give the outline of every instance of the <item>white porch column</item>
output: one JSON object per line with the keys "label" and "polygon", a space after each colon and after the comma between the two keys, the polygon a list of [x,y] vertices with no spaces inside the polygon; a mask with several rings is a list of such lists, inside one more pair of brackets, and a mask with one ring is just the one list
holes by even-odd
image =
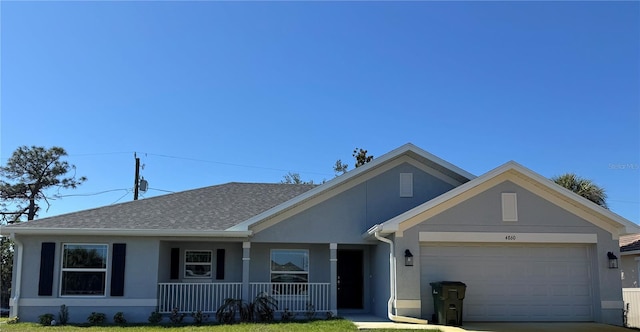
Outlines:
{"label": "white porch column", "polygon": [[251,242],[243,242],[243,256],[242,261],[243,259],[242,276],[242,299],[247,302],[251,301],[249,292],[250,288],[250,254]]}
{"label": "white porch column", "polygon": [[330,310],[334,316],[337,316],[337,243],[330,243],[329,247],[330,251],[330,301],[329,306],[330,304]]}

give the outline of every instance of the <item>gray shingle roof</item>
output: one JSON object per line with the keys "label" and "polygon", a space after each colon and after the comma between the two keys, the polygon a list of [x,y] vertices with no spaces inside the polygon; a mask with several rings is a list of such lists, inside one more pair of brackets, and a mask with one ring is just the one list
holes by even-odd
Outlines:
{"label": "gray shingle roof", "polygon": [[315,185],[275,184],[253,183],[237,183],[233,182],[134,201],[87,210],[6,226],[6,228],[36,227],[49,228],[84,228],[117,229],[160,229],[205,230],[209,231],[224,230],[301,194],[315,187]]}

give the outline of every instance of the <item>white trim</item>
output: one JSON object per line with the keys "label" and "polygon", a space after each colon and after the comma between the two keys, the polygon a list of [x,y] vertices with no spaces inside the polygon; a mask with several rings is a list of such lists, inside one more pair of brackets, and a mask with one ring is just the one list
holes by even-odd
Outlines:
{"label": "white trim", "polygon": [[[228,228],[229,231],[245,231],[256,224],[273,217],[309,200],[335,189],[344,184],[350,183],[354,179],[387,164],[391,164],[395,160],[405,156],[406,158],[405,162],[415,165],[411,160],[416,160],[415,156],[426,159],[436,165],[446,169],[459,176],[466,179],[474,179],[476,176],[436,156],[425,151],[410,143],[406,144],[383,155],[360,167],[354,169],[298,196],[286,202],[255,216],[232,227]],[[434,169],[434,171],[440,172]]]}
{"label": "white trim", "polygon": [[17,251],[17,256],[18,257],[14,256],[15,262],[13,279],[12,279],[14,288],[12,291],[14,296],[10,298],[10,317],[18,317],[21,291],[23,258],[24,246],[21,240],[17,239],[13,233],[10,236],[11,240],[13,240],[15,244],[14,249],[14,254],[15,256]]}
{"label": "white trim", "polygon": [[632,222],[558,185],[553,182],[515,162],[510,161],[429,201],[417,207],[386,221],[380,225],[379,231],[383,234],[388,234],[396,232],[403,232],[405,228],[413,226],[407,224],[401,227],[403,223],[417,217],[426,212],[473,189],[491,181],[502,175],[508,180],[513,180],[519,185],[525,182],[549,194],[555,199],[563,200],[563,203],[554,203],[604,229],[612,232],[612,239],[616,239],[621,235],[640,233],[640,227]]}
{"label": "white trim", "polygon": [[394,305],[396,309],[421,309],[421,300],[404,300],[396,299]]}
{"label": "white trim", "polygon": [[601,308],[604,309],[623,309],[624,307],[624,302],[622,301],[601,301]]}
{"label": "white trim", "polygon": [[337,250],[338,244],[336,243],[330,243],[329,248],[330,246],[330,250]]}
{"label": "white trim", "polygon": [[532,233],[484,232],[419,232],[419,242],[454,242],[477,243],[597,243],[597,234],[554,233]]}
{"label": "white trim", "polygon": [[[183,278],[188,279],[212,279],[214,274],[213,267],[213,251],[204,249],[185,249],[183,257],[184,257],[183,262]],[[186,268],[188,264],[193,265],[197,265],[208,266],[210,267],[209,271],[210,275],[208,276],[188,276],[187,273],[187,268]],[[204,252],[209,253],[209,258],[210,260],[207,265],[207,262],[187,262],[187,254],[190,252]]]}
{"label": "white trim", "polygon": [[640,250],[635,250],[631,251],[626,251],[620,252],[620,254],[621,256],[634,255],[640,254]]}
{"label": "white trim", "polygon": [[307,249],[297,249],[293,248],[289,249],[275,248],[270,250],[269,262],[273,262],[273,253],[278,251],[283,252],[302,252],[306,253],[306,270],[300,271],[276,271],[272,270],[272,265],[273,264],[269,263],[269,272],[270,270],[269,279],[272,283],[272,274],[280,274],[303,275],[307,274],[307,283],[309,282],[310,276],[310,251]]}
{"label": "white trim", "polygon": [[153,298],[145,299],[108,298],[94,298],[96,297],[88,298],[65,297],[63,298],[23,298],[19,300],[21,306],[59,306],[63,304],[70,306],[85,306],[89,307],[94,306],[102,306],[115,307],[120,306],[124,307],[147,306],[157,306],[157,299]]}
{"label": "white trim", "polygon": [[[60,251],[61,259],[60,257],[59,284],[58,293],[61,298],[76,297],[80,297],[92,299],[97,299],[104,298],[107,296],[110,286],[109,270],[110,266],[110,251],[111,245],[108,243],[76,243],[78,242],[66,243],[62,242]],[[103,294],[94,295],[88,294],[84,295],[82,294],[67,294],[69,295],[62,294],[64,277],[63,276],[64,272],[100,272],[104,273],[104,283]],[[64,268],[65,258],[65,246],[104,246],[106,249],[104,260],[104,268]]]}
{"label": "white trim", "polygon": [[242,248],[245,249],[250,249],[251,247],[251,242],[245,241],[244,243],[243,241]]}
{"label": "white trim", "polygon": [[9,235],[10,233],[36,235],[87,235],[110,236],[132,236],[149,237],[162,236],[179,237],[183,236],[188,237],[213,237],[236,238],[246,238],[252,235],[252,231],[226,231],[189,230],[171,229],[129,229],[95,228],[61,228],[39,227],[17,227],[9,228],[10,226],[4,225],[0,227],[0,235]]}

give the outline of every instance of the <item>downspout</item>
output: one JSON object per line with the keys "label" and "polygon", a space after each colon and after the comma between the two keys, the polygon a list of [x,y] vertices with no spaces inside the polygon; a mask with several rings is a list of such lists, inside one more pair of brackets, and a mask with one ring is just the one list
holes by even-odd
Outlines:
{"label": "downspout", "polygon": [[14,295],[11,299],[12,304],[10,308],[10,317],[18,317],[19,305],[21,286],[21,282],[23,254],[23,246],[22,242],[15,237],[15,233],[11,233],[10,239],[14,241],[15,245],[14,250],[14,255],[17,251],[16,259],[14,259],[15,264],[13,268],[15,272],[15,278],[14,280],[15,284],[11,286],[14,290]]}
{"label": "downspout", "polygon": [[390,245],[390,250],[389,258],[390,276],[390,297],[388,301],[388,318],[392,321],[402,323],[429,324],[427,320],[410,317],[402,316],[397,315],[397,307],[396,310],[396,314],[393,313],[394,303],[397,297],[396,276],[396,263],[394,249],[394,242],[384,237],[380,236],[380,227],[376,225],[374,234],[375,238]]}

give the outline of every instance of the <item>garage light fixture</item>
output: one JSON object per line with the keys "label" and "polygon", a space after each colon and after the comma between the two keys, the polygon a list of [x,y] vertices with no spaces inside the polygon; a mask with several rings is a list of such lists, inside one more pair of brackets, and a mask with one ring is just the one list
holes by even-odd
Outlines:
{"label": "garage light fixture", "polygon": [[413,255],[408,248],[407,250],[406,248],[405,253],[405,266],[413,266]]}
{"label": "garage light fixture", "polygon": [[607,254],[608,260],[608,267],[611,269],[617,269],[618,267],[618,259],[616,255],[612,252],[608,252]]}

